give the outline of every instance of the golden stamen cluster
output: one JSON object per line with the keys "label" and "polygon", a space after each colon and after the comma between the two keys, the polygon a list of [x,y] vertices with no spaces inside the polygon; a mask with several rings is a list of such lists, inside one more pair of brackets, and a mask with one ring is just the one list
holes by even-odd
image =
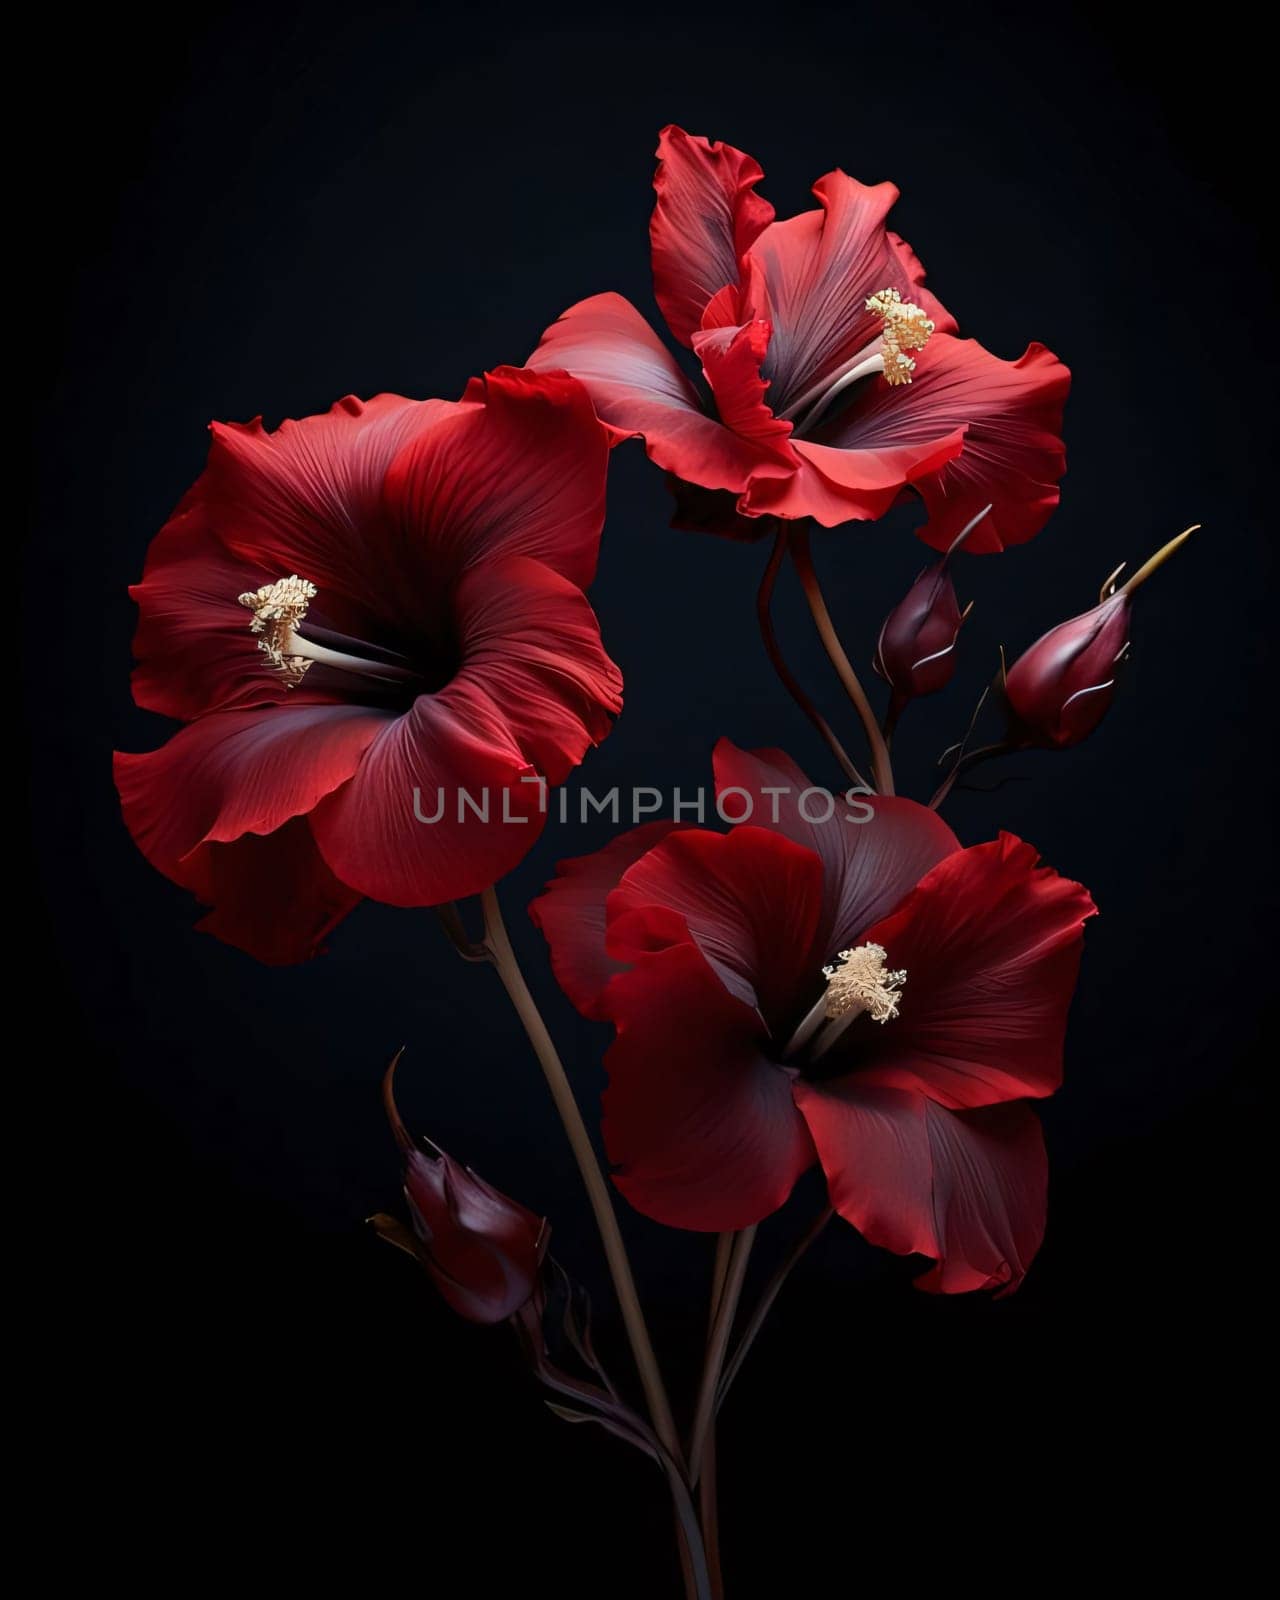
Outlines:
{"label": "golden stamen cluster", "polygon": [[898,1016],[900,992],[907,978],[906,970],[888,970],[885,965],[887,951],[879,944],[870,943],[839,952],[833,963],[822,968],[828,982],[824,1007],[826,1018],[831,1019],[865,1011],[877,1022],[883,1023]]}
{"label": "golden stamen cluster", "polygon": [[287,687],[296,687],[312,664],[307,658],[290,652],[293,629],[305,618],[310,601],[316,597],[317,590],[314,584],[295,574],[238,596],[238,603],[255,613],[249,629],[257,637],[258,647],[281,674]]}
{"label": "golden stamen cluster", "polygon": [[936,327],[919,306],[902,300],[900,293],[896,288],[886,288],[870,296],[865,303],[865,308],[882,319],[884,324],[882,335],[884,368],[884,377],[893,387],[911,383],[916,363],[906,352],[922,350]]}

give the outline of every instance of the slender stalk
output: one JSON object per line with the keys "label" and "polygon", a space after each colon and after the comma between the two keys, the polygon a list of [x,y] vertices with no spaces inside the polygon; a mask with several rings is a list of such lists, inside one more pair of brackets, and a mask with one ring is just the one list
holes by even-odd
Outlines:
{"label": "slender stalk", "polygon": [[[702,1535],[706,1556],[713,1600],[723,1600],[723,1576],[720,1559],[718,1510],[715,1418],[713,1414],[708,1430],[702,1457],[698,1484]],[[722,1232],[717,1239],[709,1306],[708,1329],[708,1348],[713,1337],[728,1272],[735,1236],[732,1232]]]}
{"label": "slender stalk", "polygon": [[835,1212],[828,1206],[819,1215],[789,1253],[770,1279],[725,1369],[719,1385],[716,1403],[717,1410],[722,1403],[773,1304],[794,1267],[823,1230]]}
{"label": "slender stalk", "polygon": [[1013,751],[1019,747],[1011,743],[1000,741],[960,755],[947,775],[928,803],[931,809],[938,810],[949,794],[959,776],[982,762]]}
{"label": "slender stalk", "polygon": [[894,795],[892,767],[885,739],[865,692],[839,639],[825,602],[813,563],[807,527],[798,526],[791,535],[790,552],[816,627],[827,654],[862,723],[870,747],[874,787],[881,794]]}
{"label": "slender stalk", "polygon": [[692,1480],[697,1480],[706,1444],[714,1418],[721,1372],[757,1228],[753,1225],[736,1233],[730,1253],[724,1284],[708,1344],[690,1443],[689,1460]]}
{"label": "slender stalk", "polygon": [[659,1439],[678,1465],[684,1465],[679,1439],[613,1207],[612,1200],[565,1069],[520,970],[503,921],[495,890],[489,887],[482,895],[485,923],[484,942],[536,1054],[567,1135],[591,1203],[653,1424]]}
{"label": "slender stalk", "polygon": [[869,786],[853,763],[830,726],[801,686],[783,657],[773,625],[771,612],[772,598],[778,573],[787,548],[788,533],[785,525],[779,528],[757,595],[757,616],[762,639],[771,663],[784,687],[827,744],[845,775],[855,787],[868,790]]}

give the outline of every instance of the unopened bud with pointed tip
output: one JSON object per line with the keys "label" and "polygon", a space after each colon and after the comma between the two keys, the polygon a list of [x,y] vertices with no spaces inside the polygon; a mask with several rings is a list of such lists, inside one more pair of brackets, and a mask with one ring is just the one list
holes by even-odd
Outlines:
{"label": "unopened bud with pointed tip", "polygon": [[874,671],[891,686],[890,719],[892,723],[910,699],[940,691],[949,683],[955,668],[955,648],[959,630],[970,608],[961,611],[949,571],[950,557],[990,510],[989,505],[963,529],[943,556],[924,569],[901,602],[887,616],[881,630],[873,663]]}
{"label": "unopened bud with pointed tip", "polygon": [[1121,587],[1116,586],[1120,568],[1105,582],[1098,606],[1051,629],[1014,662],[1005,675],[1003,687],[1013,724],[1010,734],[1021,744],[1064,749],[1080,742],[1097,727],[1111,705],[1119,673],[1128,652],[1132,596],[1138,587],[1196,530],[1192,527],[1162,548]]}
{"label": "unopened bud with pointed tip", "polygon": [[397,1056],[384,1078],[384,1099],[392,1129],[404,1157],[404,1192],[412,1220],[412,1232],[381,1214],[369,1220],[382,1237],[417,1257],[453,1311],[477,1323],[497,1323],[514,1315],[535,1296],[549,1237],[548,1224],[436,1148],[426,1154],[409,1135],[398,1114],[392,1088]]}

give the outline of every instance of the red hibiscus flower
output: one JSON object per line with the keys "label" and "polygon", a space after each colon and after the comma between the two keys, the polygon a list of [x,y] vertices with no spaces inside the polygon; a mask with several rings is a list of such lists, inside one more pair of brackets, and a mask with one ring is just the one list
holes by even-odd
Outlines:
{"label": "red hibiscus flower", "polygon": [[326,415],[281,425],[215,425],[207,467],[151,547],[142,582],[130,591],[140,607],[133,694],[139,705],[188,724],[156,752],[116,756],[115,773],[127,825],[150,862],[213,909],[201,927],[271,963],[313,955],[332,926],[365,895],[400,906],[434,905],[487,888],[523,857],[543,825],[543,783],[557,783],[606,732],[620,704],[621,675],[603,650],[595,617],[583,593],[594,573],[603,515],[608,445],[583,388],[568,376],[503,369],[471,384],[461,402],[344,399]]}
{"label": "red hibiscus flower", "polygon": [[613,1021],[618,1035],[608,1054],[604,1132],[618,1187],[636,1207],[664,1224],[726,1231],[751,1225],[782,1206],[798,1177],[817,1160],[825,1171],[833,1206],[874,1244],[936,1261],[919,1285],[940,1292],[1017,1287],[1038,1247],[1044,1224],[1046,1164],[1038,1120],[1026,1102],[1052,1093],[1060,1082],[1065,1024],[1092,902],[1085,889],[1038,865],[1035,850],[1011,836],[965,850],[935,812],[900,797],[834,803],[825,795],[780,751],[744,752],[722,740],[714,758],[722,807],[742,820],[728,833],[652,826],[623,836],[595,856],[567,862],[532,910],[549,942],[558,979],[582,1011]]}
{"label": "red hibiscus flower", "polygon": [[944,550],[962,525],[989,502],[994,509],[968,543],[972,552],[994,551],[1032,538],[1055,508],[1065,461],[1059,430],[1070,374],[1048,350],[1035,343],[1014,363],[998,359],[973,340],[959,338],[955,321],[924,285],[924,270],[911,248],[884,224],[899,191],[887,182],[867,188],[837,169],[813,186],[821,207],[780,222],[755,189],[763,170],[744,152],[667,127],[660,136],[651,237],[656,296],[674,337],[695,352],[710,393],[705,402],[634,306],[614,293],[576,303],[545,335],[529,366],[566,369],[583,379],[614,438],[641,436],[651,458],[685,484],[729,493],[719,520],[694,496],[680,494],[680,524],[750,535],[752,517],[813,518],[826,526],[882,516],[906,490],[915,490],[928,509],[925,541]]}

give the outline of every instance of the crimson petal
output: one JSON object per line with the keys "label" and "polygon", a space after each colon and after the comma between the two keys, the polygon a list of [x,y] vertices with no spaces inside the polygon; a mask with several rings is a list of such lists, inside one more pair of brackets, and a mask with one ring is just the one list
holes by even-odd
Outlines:
{"label": "crimson petal", "polygon": [[665,1225],[719,1232],[749,1226],[782,1207],[800,1175],[813,1163],[815,1148],[792,1100],[789,1078],[761,1053],[761,1020],[750,1006],[732,996],[696,947],[685,943],[645,957],[610,982],[603,1001],[619,1032],[605,1059],[609,1080],[604,1099],[603,1132],[617,1187],[638,1210]]}
{"label": "crimson petal", "polygon": [[1034,848],[1006,833],[995,841],[954,853],[932,869],[894,913],[862,932],[861,940],[884,946],[891,966],[904,968],[908,976],[899,1017],[874,1033],[874,1044],[862,1044],[856,1074],[859,1083],[920,1091],[946,1107],[970,1107],[1050,1094],[1060,1085],[1065,1027],[1083,946],[1083,924],[1096,910],[1087,890],[1039,863]]}
{"label": "crimson petal", "polygon": [[868,926],[895,908],[929,870],[961,846],[939,814],[905,798],[861,795],[838,799],[830,821],[809,820],[826,814],[820,791],[784,751],[766,749],[748,752],[721,738],[713,754],[717,792],[727,816],[742,814],[745,796],[751,800],[750,822],[776,831],[820,856],[823,869],[823,913],[817,936],[827,958],[854,943]]}
{"label": "crimson petal", "polygon": [[706,305],[721,288],[738,283],[739,259],[774,215],[772,206],[753,190],[764,174],[755,159],[727,144],[688,134],[672,124],[661,131],[657,153],[660,162],[653,181],[657,197],[650,227],[655,296],[674,336],[687,346],[692,343]]}
{"label": "crimson petal", "polygon": [[1039,1120],[1025,1104],[1010,1104],[959,1113],[946,1110],[922,1095],[882,1088],[864,1088],[850,1078],[836,1084],[795,1083],[795,1097],[814,1139],[836,1210],[874,1244],[898,1253],[931,1256],[937,1264],[916,1282],[928,1292],[953,1293],[990,1288],[1009,1294],[1019,1285],[1040,1245],[1045,1225],[1047,1166]]}
{"label": "crimson petal", "polygon": [[573,1004],[588,1017],[603,1017],[602,996],[609,979],[624,969],[624,964],[611,959],[606,950],[606,901],[628,868],[679,825],[665,821],[654,821],[617,836],[599,850],[588,855],[558,862],[555,876],[529,907],[529,914],[548,942],[555,977]]}
{"label": "crimson petal", "polygon": [[410,540],[429,528],[432,570],[446,581],[480,561],[516,556],[534,558],[585,590],[594,575],[603,520],[608,445],[584,388],[562,373],[540,373],[505,367],[472,381],[462,404],[447,407],[398,454],[387,470],[384,503]]}
{"label": "crimson petal", "polygon": [[880,377],[868,382],[846,411],[815,435],[814,445],[825,448],[815,465],[833,479],[839,466],[828,452],[843,454],[849,482],[860,478],[864,460],[877,465],[903,451],[921,451],[963,432],[963,448],[933,468],[919,461],[903,478],[922,496],[930,519],[919,535],[934,548],[945,550],[965,524],[990,504],[992,508],[965,543],[969,553],[989,553],[1030,539],[1041,529],[1059,500],[1058,482],[1066,468],[1061,435],[1062,415],[1070,382],[1069,370],[1046,348],[1034,342],[1016,362],[1002,361],[976,342],[936,333],[919,356],[911,385],[893,388]]}
{"label": "crimson petal", "polygon": [[527,365],[535,371],[564,369],[585,383],[600,418],[616,439],[642,436],[649,458],[663,468],[704,487],[743,491],[752,473],[761,470],[769,457],[703,411],[696,393],[662,342],[631,304],[618,294],[601,294],[572,306],[545,334]]}
{"label": "crimson petal", "polygon": [[633,961],[666,944],[692,939],[731,995],[775,1022],[793,1006],[806,977],[812,977],[823,959],[815,941],[821,911],[822,865],[816,853],[766,829],[741,825],[727,835],[694,829],[671,833],[629,867],[608,901],[607,953],[616,961]]}
{"label": "crimson petal", "polygon": [[[916,299],[925,274],[913,251],[885,228],[885,218],[900,194],[891,182],[867,187],[837,169],[817,181],[813,190],[823,207],[768,226],[750,249],[750,262],[763,288],[764,304],[753,306],[754,314],[771,319],[774,333],[764,371],[771,380],[775,410],[783,410],[814,387],[834,377],[841,366],[877,339],[883,323],[866,308],[866,299],[884,288],[897,288],[905,300]],[[925,307],[939,321],[951,321],[931,294]]]}

